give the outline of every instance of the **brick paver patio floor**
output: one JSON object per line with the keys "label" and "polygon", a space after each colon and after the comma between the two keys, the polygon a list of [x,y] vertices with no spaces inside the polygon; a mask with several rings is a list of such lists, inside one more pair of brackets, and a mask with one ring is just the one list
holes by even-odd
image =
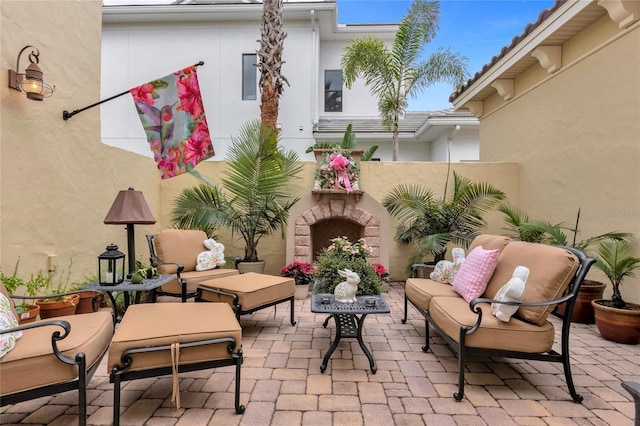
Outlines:
{"label": "brick paver patio floor", "polygon": [[[242,317],[244,362],[242,369],[241,401],[246,407],[245,414],[237,415],[233,409],[233,367],[180,374],[182,409],[178,411],[171,402],[172,379],[168,376],[128,382],[123,386],[121,424],[126,425],[393,425],[633,425],[634,405],[629,394],[620,386],[621,381],[640,381],[640,345],[619,345],[602,339],[593,325],[573,324],[571,344],[573,377],[578,390],[584,397],[582,405],[572,402],[566,388],[561,365],[530,361],[481,358],[470,364],[464,401],[457,402],[451,397],[457,386],[457,361],[445,343],[433,333],[430,353],[423,353],[424,319],[411,307],[407,324],[402,324],[403,300],[403,283],[392,283],[386,296],[392,314],[370,316],[365,323],[364,340],[371,349],[378,367],[377,374],[370,373],[368,361],[354,339],[343,339],[331,359],[325,373],[321,374],[319,368],[334,331],[332,321],[326,329],[321,326],[326,315],[310,313],[309,299],[296,302],[297,325],[291,326],[288,320],[288,306],[267,309]],[[76,392],[68,392],[1,408],[0,415],[1,424],[37,424],[58,425],[77,424]],[[88,424],[109,425],[112,414],[112,388],[104,362],[90,382]]]}

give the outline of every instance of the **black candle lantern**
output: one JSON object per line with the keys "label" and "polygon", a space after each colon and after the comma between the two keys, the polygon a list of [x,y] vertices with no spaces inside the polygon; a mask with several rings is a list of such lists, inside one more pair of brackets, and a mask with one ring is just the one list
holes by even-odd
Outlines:
{"label": "black candle lantern", "polygon": [[99,283],[100,285],[111,286],[119,284],[124,281],[124,272],[125,254],[119,251],[117,245],[112,244],[106,247],[105,252],[98,256],[98,269]]}

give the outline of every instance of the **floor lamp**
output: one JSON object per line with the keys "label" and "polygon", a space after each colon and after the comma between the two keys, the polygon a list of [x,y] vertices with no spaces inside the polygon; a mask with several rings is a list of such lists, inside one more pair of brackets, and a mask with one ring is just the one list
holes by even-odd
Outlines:
{"label": "floor lamp", "polygon": [[129,268],[127,278],[131,278],[137,269],[135,263],[135,247],[134,224],[155,224],[156,222],[141,191],[136,191],[131,187],[127,190],[123,190],[119,192],[104,220],[104,224],[126,224],[127,233],[128,259]]}

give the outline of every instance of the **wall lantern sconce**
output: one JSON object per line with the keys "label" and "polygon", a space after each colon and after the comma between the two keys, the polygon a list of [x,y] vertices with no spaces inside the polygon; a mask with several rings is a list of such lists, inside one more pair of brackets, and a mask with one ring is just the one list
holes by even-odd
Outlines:
{"label": "wall lantern sconce", "polygon": [[[45,98],[51,96],[55,90],[55,86],[51,86],[43,81],[43,73],[38,66],[39,60],[39,50],[33,46],[28,45],[21,50],[18,56],[15,70],[9,70],[9,87],[22,92],[26,94],[27,98],[31,100],[41,101]],[[26,69],[24,73],[19,72],[20,59],[23,52],[29,48],[33,49],[28,57],[30,64]]]}

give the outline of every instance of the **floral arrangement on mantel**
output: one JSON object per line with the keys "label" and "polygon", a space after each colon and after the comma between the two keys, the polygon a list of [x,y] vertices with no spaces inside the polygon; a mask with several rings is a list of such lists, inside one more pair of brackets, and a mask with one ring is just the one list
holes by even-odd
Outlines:
{"label": "floral arrangement on mantel", "polygon": [[359,175],[359,168],[357,163],[347,151],[336,151],[331,153],[324,153],[322,161],[319,164],[315,174],[315,180],[314,189],[319,190],[343,190],[349,193],[359,190],[359,185],[358,181]]}
{"label": "floral arrangement on mantel", "polygon": [[308,262],[302,262],[296,261],[286,266],[281,269],[281,276],[294,278],[296,284],[299,285],[309,284],[313,276],[315,269],[313,264]]}
{"label": "floral arrangement on mantel", "polygon": [[345,279],[339,275],[338,270],[348,269],[358,274],[361,280],[358,286],[357,295],[370,295],[379,294],[384,288],[384,275],[387,271],[381,264],[369,264],[368,260],[374,250],[367,245],[365,239],[361,238],[355,242],[351,242],[346,236],[331,239],[331,245],[322,250],[315,262],[316,266],[314,293],[328,293],[332,294],[336,286]]}

